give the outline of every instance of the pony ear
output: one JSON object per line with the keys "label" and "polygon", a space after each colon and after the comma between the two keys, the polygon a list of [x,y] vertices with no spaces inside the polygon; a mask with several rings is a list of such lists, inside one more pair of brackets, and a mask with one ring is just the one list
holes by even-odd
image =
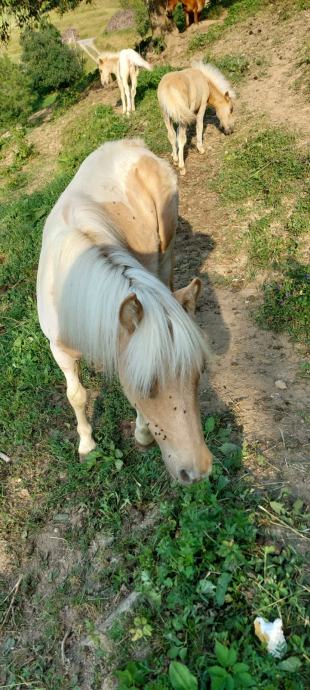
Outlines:
{"label": "pony ear", "polygon": [[226,91],[224,95],[224,96],[227,102],[228,101],[230,100],[230,95],[228,91]]}
{"label": "pony ear", "polygon": [[185,287],[174,292],[175,297],[187,313],[193,316],[195,313],[197,300],[201,291],[202,284],[200,279],[195,278]]}
{"label": "pony ear", "polygon": [[141,303],[137,298],[136,294],[132,293],[125,299],[121,305],[119,313],[119,319],[122,326],[126,329],[129,334],[133,333],[137,327],[143,316],[143,307]]}

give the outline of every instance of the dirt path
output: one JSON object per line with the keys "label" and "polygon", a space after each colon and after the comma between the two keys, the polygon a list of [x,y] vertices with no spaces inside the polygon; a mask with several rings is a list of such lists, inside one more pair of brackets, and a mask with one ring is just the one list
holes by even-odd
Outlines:
{"label": "dirt path", "polygon": [[[229,229],[234,221],[226,209],[220,208],[215,194],[206,190],[204,182],[218,165],[219,151],[226,145],[223,137],[211,122],[205,135],[206,153],[201,158],[192,145],[188,153],[186,178],[180,178],[180,212],[181,220],[177,244],[177,283],[183,285],[196,274],[203,280],[204,290],[198,317],[208,336],[211,347],[215,355],[208,374],[203,377],[201,398],[204,411],[209,414],[219,410],[228,412],[242,429],[243,438],[249,446],[265,456],[265,464],[263,470],[253,463],[252,469],[263,484],[277,482],[286,484],[293,493],[305,499],[309,499],[310,417],[310,398],[309,383],[300,376],[300,362],[305,355],[304,349],[290,342],[288,337],[261,330],[256,324],[251,314],[259,293],[259,285],[245,285],[242,275],[243,256],[226,250],[225,245],[229,243]],[[284,22],[276,23],[271,33],[272,18],[268,12],[229,30],[224,39],[217,41],[212,52],[216,57],[228,53],[241,53],[249,59],[251,75],[239,88],[238,121],[238,132],[247,130],[247,123],[252,114],[266,117],[267,121],[287,125],[296,132],[302,144],[310,133],[310,106],[302,96],[294,94],[293,85],[297,75],[293,68],[306,35],[305,18],[297,14]],[[180,65],[180,56],[186,59],[186,46],[191,36],[174,37],[162,60]],[[228,279],[229,287],[217,287],[214,276]],[[261,72],[255,63],[256,55],[266,64]],[[278,381],[283,382],[283,389],[278,388]],[[198,32],[205,31],[205,27],[200,26]],[[296,35],[300,36],[300,43],[296,43]],[[246,463],[251,464],[251,452]]]}

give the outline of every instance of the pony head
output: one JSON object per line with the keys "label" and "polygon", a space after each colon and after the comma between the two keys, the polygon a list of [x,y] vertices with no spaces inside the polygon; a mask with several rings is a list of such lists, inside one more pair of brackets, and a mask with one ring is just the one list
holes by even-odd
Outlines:
{"label": "pony head", "polygon": [[234,103],[232,98],[228,91],[226,91],[223,97],[216,100],[215,107],[216,113],[220,122],[221,128],[223,132],[227,135],[231,134],[234,130],[234,113],[233,115],[234,107]]}
{"label": "pony head", "polygon": [[112,81],[110,61],[108,57],[99,57],[98,60],[98,64],[102,86],[106,86],[107,85]]}
{"label": "pony head", "polygon": [[[147,445],[154,440],[158,443],[165,463],[172,477],[183,484],[190,484],[210,475],[212,467],[212,455],[204,440],[198,403],[198,384],[206,350],[197,326],[192,320],[201,286],[199,279],[195,279],[186,287],[171,294],[172,301],[177,300],[176,316],[169,321],[168,314],[166,334],[163,329],[162,339],[169,337],[173,348],[177,349],[186,346],[178,341],[177,330],[174,334],[176,319],[183,319],[188,329],[189,347],[190,349],[190,331],[192,327],[194,348],[198,350],[197,359],[189,357],[188,362],[183,371],[174,371],[171,362],[166,362],[167,367],[163,366],[147,392],[141,393],[131,385],[122,357],[134,342],[130,342],[143,326],[143,322],[147,317],[141,302],[134,292],[122,302],[119,313],[120,327],[119,376],[125,393],[131,403],[137,410],[136,440],[143,445]],[[152,336],[145,323],[147,339],[141,352],[141,357],[150,358],[154,357]]]}

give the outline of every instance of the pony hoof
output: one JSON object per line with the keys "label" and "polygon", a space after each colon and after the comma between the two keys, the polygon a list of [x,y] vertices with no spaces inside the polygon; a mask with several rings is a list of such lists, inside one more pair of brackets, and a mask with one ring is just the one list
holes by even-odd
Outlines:
{"label": "pony hoof", "polygon": [[94,440],[93,443],[92,442],[91,447],[85,449],[79,450],[79,459],[82,464],[88,456],[97,446],[97,445]]}
{"label": "pony hoof", "polygon": [[184,166],[183,168],[180,168],[179,173],[180,171],[180,175],[184,176],[186,175],[186,171]]}
{"label": "pony hoof", "polygon": [[197,147],[197,149],[200,154],[204,154],[205,153],[205,149],[202,147]]}
{"label": "pony hoof", "polygon": [[127,118],[128,117],[130,117],[130,113],[128,110],[126,113]]}

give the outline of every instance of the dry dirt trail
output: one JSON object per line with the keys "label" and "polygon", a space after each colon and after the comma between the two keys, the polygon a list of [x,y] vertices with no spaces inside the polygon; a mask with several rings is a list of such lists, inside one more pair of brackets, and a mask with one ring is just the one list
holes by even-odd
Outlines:
{"label": "dry dirt trail", "polygon": [[[189,148],[187,160],[187,176],[179,179],[180,201],[180,222],[176,250],[176,284],[183,285],[197,274],[203,280],[203,291],[198,312],[198,319],[206,331],[211,348],[215,356],[202,382],[201,391],[202,406],[205,413],[211,414],[218,410],[226,411],[240,427],[243,438],[251,447],[263,454],[267,461],[263,469],[251,462],[251,452],[246,461],[262,486],[266,484],[288,486],[294,494],[309,500],[310,420],[310,397],[309,382],[301,378],[299,364],[306,354],[304,348],[293,343],[285,336],[262,330],[257,326],[251,314],[259,295],[259,285],[245,283],[242,269],[244,261],[242,250],[226,251],[225,244],[229,244],[230,228],[239,221],[229,215],[229,209],[220,207],[216,194],[207,190],[206,180],[218,166],[219,151],[225,148],[225,138],[216,127],[214,118],[209,119],[204,137],[206,153],[201,157],[192,144]],[[296,38],[306,36],[304,22],[298,15],[270,31],[271,15],[260,15],[230,29],[228,37],[218,41],[211,48],[213,54],[241,53],[251,60],[254,55],[267,56],[269,66],[258,79],[253,73],[239,85],[236,128],[246,131],[252,114],[265,116],[268,123],[289,125],[297,134],[300,142],[309,141],[310,125],[310,105],[300,96],[295,96],[291,88],[296,75],[292,70],[297,49]],[[190,33],[172,37],[161,61],[175,65],[186,65],[192,57],[187,51]],[[207,21],[199,25],[198,32],[206,31]],[[275,385],[279,379],[287,386],[281,390]],[[195,54],[195,58],[205,55],[205,51]],[[217,287],[220,282],[230,284],[224,287]]]}

